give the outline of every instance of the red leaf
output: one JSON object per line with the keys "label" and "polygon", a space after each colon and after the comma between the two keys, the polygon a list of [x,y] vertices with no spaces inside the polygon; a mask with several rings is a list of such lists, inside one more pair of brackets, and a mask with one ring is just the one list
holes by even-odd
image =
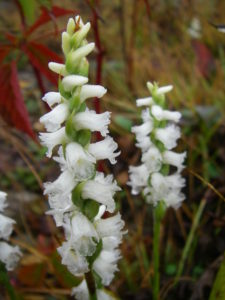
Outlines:
{"label": "red leaf", "polygon": [[74,14],[77,12],[74,10],[68,10],[60,7],[54,6],[53,6],[51,10],[46,9],[48,8],[42,7],[42,12],[40,16],[36,22],[28,29],[27,34],[29,35],[39,27],[44,24],[52,20],[54,22],[55,22],[55,18],[70,14]]}
{"label": "red leaf", "polygon": [[10,52],[11,48],[11,47],[5,45],[1,45],[0,52],[0,64],[8,54]]}
{"label": "red leaf", "polygon": [[36,141],[36,138],[30,123],[28,114],[20,88],[18,80],[17,70],[15,60],[10,64],[5,64],[0,67],[0,88],[1,86],[0,95],[0,113],[5,121],[10,125],[26,133]]}
{"label": "red leaf", "polygon": [[47,79],[55,85],[57,86],[58,82],[58,75],[54,73],[50,70],[48,68],[48,62],[51,61],[62,63],[63,61],[61,57],[42,44],[39,44],[35,42],[31,42],[22,48],[27,55],[32,65],[36,67]]}
{"label": "red leaf", "polygon": [[196,40],[193,40],[192,43],[196,56],[197,60],[197,65],[198,69],[203,77],[207,77],[211,72],[214,69],[215,65],[212,54],[211,53],[208,47],[200,41]]}

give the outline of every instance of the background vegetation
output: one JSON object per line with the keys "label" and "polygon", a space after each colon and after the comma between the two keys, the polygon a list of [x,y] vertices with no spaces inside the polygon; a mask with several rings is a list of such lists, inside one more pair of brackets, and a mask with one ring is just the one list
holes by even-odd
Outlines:
{"label": "background vegetation", "polygon": [[[0,0],[0,121],[0,190],[8,191],[10,204],[9,211],[19,224],[12,242],[20,246],[24,254],[17,272],[11,275],[13,285],[22,299],[69,299],[71,287],[75,286],[77,281],[61,264],[55,250],[63,238],[63,233],[58,230],[50,217],[45,215],[48,205],[42,194],[43,182],[55,179],[59,173],[54,163],[43,156],[45,151],[38,142],[37,133],[44,130],[38,119],[47,109],[40,99],[46,91],[56,90],[57,78],[46,68],[49,60],[61,61],[60,33],[64,28],[68,17],[79,13],[85,21],[92,20],[92,28],[88,40],[96,42],[96,52],[90,56],[91,82],[101,83],[109,90],[101,102],[93,103],[95,110],[112,111],[111,133],[118,143],[121,153],[118,162],[113,168],[106,163],[102,164],[106,172],[113,172],[123,191],[117,195],[128,232],[122,245],[123,258],[120,264],[120,271],[110,288],[122,299],[151,299],[152,255],[152,230],[151,207],[145,203],[141,197],[132,197],[126,183],[128,179],[128,165],[138,163],[141,154],[134,145],[134,137],[130,130],[132,125],[139,122],[139,114],[134,99],[147,96],[146,81],[157,81],[160,85],[173,84],[174,88],[167,99],[169,107],[183,112],[182,126],[183,134],[178,149],[188,151],[187,167],[184,173],[187,183],[185,191],[186,200],[178,211],[168,209],[161,230],[161,271],[160,299],[204,300],[225,299],[224,281],[225,221],[225,174],[224,170],[225,156],[224,146],[225,130],[224,116],[225,110],[225,35],[217,31],[210,23],[219,24],[224,23],[225,2],[212,0],[123,0],[67,1],[29,0],[8,1]],[[194,17],[200,22],[199,37],[195,38],[189,34]]]}

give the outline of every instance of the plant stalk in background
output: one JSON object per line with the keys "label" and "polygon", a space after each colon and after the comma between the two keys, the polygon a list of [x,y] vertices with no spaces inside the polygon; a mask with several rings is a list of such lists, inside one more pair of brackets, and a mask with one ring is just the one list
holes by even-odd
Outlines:
{"label": "plant stalk in background", "polygon": [[[179,122],[181,115],[179,112],[173,112],[166,109],[165,93],[169,92],[173,86],[158,87],[156,83],[153,84],[149,82],[147,84],[151,97],[142,98],[137,100],[137,107],[148,106],[142,113],[143,124],[132,127],[132,132],[136,134],[137,146],[141,148],[142,154],[141,160],[142,164],[139,166],[133,166],[129,167],[130,179],[128,183],[132,189],[132,194],[136,195],[142,192],[147,203],[153,204],[153,218],[154,222],[153,235],[153,264],[154,268],[153,287],[153,299],[156,300],[159,296],[160,279],[159,272],[159,260],[160,252],[159,248],[160,238],[160,227],[166,208],[170,206],[178,208],[184,199],[184,195],[181,191],[185,184],[184,180],[181,176],[181,172],[184,167],[183,163],[187,153],[177,153],[171,150],[177,145],[177,140],[180,136],[180,130],[178,126],[174,124]],[[176,170],[172,174],[171,166]]]}

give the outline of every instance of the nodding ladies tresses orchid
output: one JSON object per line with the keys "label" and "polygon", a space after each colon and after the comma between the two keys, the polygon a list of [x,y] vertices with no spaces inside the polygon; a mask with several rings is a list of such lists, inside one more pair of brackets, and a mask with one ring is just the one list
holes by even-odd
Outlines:
{"label": "nodding ladies tresses orchid", "polygon": [[15,224],[14,220],[2,214],[7,206],[6,201],[6,193],[0,191],[0,262],[2,262],[5,266],[8,271],[10,271],[14,269],[22,254],[21,253],[18,246],[11,246],[8,242],[8,240],[13,230],[13,224]]}
{"label": "nodding ladies tresses orchid", "polygon": [[[166,206],[171,206],[177,208],[184,199],[184,195],[180,192],[186,183],[179,173],[185,168],[183,164],[187,153],[177,153],[170,150],[177,145],[177,140],[180,136],[180,128],[175,124],[179,122],[181,115],[179,112],[173,112],[165,109],[166,105],[165,98],[165,94],[171,90],[172,90],[172,86],[159,87],[156,83],[153,84],[148,81],[147,86],[152,96],[137,100],[137,107],[148,106],[142,112],[143,123],[141,125],[132,127],[132,132],[136,134],[137,145],[142,151],[141,166],[131,166],[129,170],[130,176],[130,180],[128,183],[132,188],[132,193],[135,194],[143,193],[147,202],[155,205],[162,200]],[[170,169],[170,165],[176,168],[175,174],[169,175]]]}
{"label": "nodding ladies tresses orchid", "polygon": [[160,230],[161,222],[167,207],[171,206],[177,209],[185,198],[181,190],[185,186],[185,181],[181,176],[181,171],[185,168],[183,164],[187,153],[177,153],[171,150],[177,145],[177,141],[180,136],[180,128],[175,124],[179,122],[181,115],[179,112],[173,112],[166,109],[165,94],[172,90],[172,86],[159,87],[156,83],[153,84],[148,81],[147,86],[152,97],[141,98],[137,100],[137,107],[148,106],[142,112],[142,116],[143,124],[132,127],[132,132],[136,134],[137,146],[142,150],[142,156],[141,158],[142,164],[138,166],[133,166],[129,167],[130,179],[128,183],[131,187],[132,194],[136,195],[142,192],[147,203],[153,204],[153,263],[154,271],[152,283],[153,283],[153,300],[159,299],[160,274],[159,273],[159,262]]}
{"label": "nodding ladies tresses orchid", "polygon": [[[94,97],[100,98],[107,92],[103,86],[88,84],[88,73],[89,65],[86,57],[94,48],[94,43],[87,43],[86,36],[90,28],[90,23],[84,24],[79,16],[74,19],[70,18],[67,25],[67,29],[62,35],[62,47],[65,57],[65,64],[49,63],[49,68],[59,75],[59,92],[49,92],[42,99],[53,109],[40,118],[40,122],[44,124],[47,132],[39,134],[42,144],[47,147],[47,156],[51,157],[54,150],[58,146],[58,155],[53,158],[59,164],[62,174],[53,182],[46,182],[44,194],[48,195],[50,209],[48,213],[55,217],[56,225],[64,228],[66,240],[58,249],[62,261],[75,276],[84,276],[83,285],[87,290],[87,295],[93,293],[93,286],[90,286],[90,275],[93,282],[99,282],[95,286],[95,299],[104,299],[105,291],[102,286],[110,284],[117,269],[117,263],[120,257],[118,247],[122,240],[124,223],[119,213],[115,214],[116,205],[113,198],[115,193],[120,190],[112,175],[105,176],[104,173],[96,171],[96,164],[98,160],[108,159],[114,165],[120,152],[116,152],[118,146],[108,134],[108,126],[110,122],[110,113],[106,112],[98,114],[94,111],[87,108],[86,104],[87,100]],[[91,132],[99,131],[104,139],[95,143],[91,142]],[[72,291],[78,298],[82,288],[77,287]],[[106,210],[108,217],[104,218]]]}

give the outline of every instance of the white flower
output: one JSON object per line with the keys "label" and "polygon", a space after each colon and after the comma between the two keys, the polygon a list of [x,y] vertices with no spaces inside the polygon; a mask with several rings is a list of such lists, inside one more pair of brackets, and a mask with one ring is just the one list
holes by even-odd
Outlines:
{"label": "white flower", "polygon": [[55,104],[59,104],[61,101],[62,97],[59,92],[49,92],[45,94],[42,99],[44,101],[51,107],[55,105]]}
{"label": "white flower", "polygon": [[87,285],[86,280],[83,280],[79,285],[72,289],[71,295],[76,297],[76,300],[90,300],[89,293]]}
{"label": "white flower", "polygon": [[88,78],[80,75],[69,75],[65,77],[64,77],[62,81],[62,84],[66,92],[67,90],[68,92],[73,90],[75,86],[80,86],[88,82]]}
{"label": "white flower", "polygon": [[58,63],[54,62],[49,62],[48,65],[49,69],[56,73],[61,75],[64,76],[68,75],[67,71],[66,70],[65,64]]}
{"label": "white flower", "polygon": [[6,269],[9,271],[12,271],[16,266],[22,254],[17,246],[14,247],[5,242],[0,242],[0,261],[1,261],[6,265]]}
{"label": "white flower", "polygon": [[102,284],[106,286],[110,284],[114,276],[114,273],[118,270],[117,263],[121,256],[120,255],[120,251],[115,249],[109,250],[104,250],[104,246],[103,248],[96,260],[94,261],[93,266],[94,271],[100,276],[102,280]]}
{"label": "white flower", "polygon": [[136,100],[136,104],[138,107],[143,106],[148,106],[153,104],[154,102],[152,97],[148,97],[144,98],[141,98]]}
{"label": "white flower", "polygon": [[95,157],[83,149],[83,148],[80,144],[73,142],[74,143],[69,143],[66,147],[66,164],[68,169],[74,174],[74,178],[78,180],[86,180],[90,178],[94,175],[95,170],[95,166],[94,164],[96,161]]}
{"label": "white flower", "polygon": [[82,190],[82,198],[85,199],[92,199],[100,203],[105,205],[107,207],[107,211],[112,212],[115,210],[115,203],[113,197],[115,193],[116,192],[120,190],[120,189],[117,185],[116,181],[113,181],[113,176],[111,175],[104,177],[104,174],[100,172],[97,172],[95,178],[92,180],[88,180],[85,184]]}
{"label": "white flower", "polygon": [[184,165],[183,164],[186,157],[186,152],[181,153],[177,153],[172,151],[166,151],[162,154],[164,162],[164,163],[172,165],[176,167],[177,167],[179,173],[184,167]]}
{"label": "white flower", "polygon": [[82,101],[83,103],[86,99],[95,97],[99,98],[103,97],[103,96],[107,91],[103,86],[99,85],[90,85],[86,84],[81,87],[80,96],[81,103]]}
{"label": "white flower", "polygon": [[141,159],[143,163],[144,163],[148,170],[148,173],[156,172],[160,170],[162,165],[162,156],[160,152],[157,147],[153,146],[151,147],[150,147],[148,151],[144,153],[143,152],[142,159]]}
{"label": "white flower", "polygon": [[148,108],[142,111],[142,116],[143,124],[142,124],[138,126],[133,126],[131,131],[137,135],[147,136],[152,131],[153,127],[153,118],[151,117],[149,109]]}
{"label": "white flower", "polygon": [[176,112],[172,111],[172,112],[167,110],[163,110],[160,106],[156,105],[153,105],[151,110],[152,114],[156,119],[160,121],[163,120],[167,120],[175,122],[179,122],[180,118],[181,118],[181,114],[180,112]]}
{"label": "white flower", "polygon": [[96,230],[101,238],[105,237],[116,236],[121,238],[123,234],[122,230],[125,224],[121,217],[120,213],[118,213],[112,217],[109,217],[105,219],[100,219],[94,222]]}
{"label": "white flower", "polygon": [[155,130],[155,137],[162,142],[167,149],[170,150],[176,146],[177,144],[177,139],[180,138],[180,128],[176,126],[173,124],[171,124],[164,128],[159,128]]}
{"label": "white flower", "polygon": [[40,118],[40,122],[44,124],[47,131],[52,132],[53,132],[59,129],[62,123],[64,123],[67,118],[69,114],[69,108],[67,103],[64,103],[57,105],[54,109]]}
{"label": "white flower", "polygon": [[160,173],[154,173],[151,177],[151,186],[153,187],[147,188],[146,188],[144,192],[147,196],[147,201],[152,203],[155,204],[159,201],[164,201],[164,203],[168,206],[172,206],[176,208],[178,207],[179,203],[181,203],[184,199],[184,195],[180,192],[181,188],[183,188],[185,184],[185,180],[181,177],[181,175],[176,173],[172,175],[166,176],[164,176]]}
{"label": "white flower", "polygon": [[[80,47],[74,51],[70,54],[71,58],[71,62],[74,64],[75,64],[84,57],[88,55],[88,54],[92,52],[95,46],[95,43],[90,43],[86,45],[85,45],[81,47]],[[83,84],[87,83],[85,82],[83,83],[81,84]]]}
{"label": "white flower", "polygon": [[74,250],[74,248],[72,248],[70,242],[64,242],[61,247],[58,247],[57,250],[60,255],[61,255],[62,259],[62,264],[66,265],[69,270],[72,274],[76,276],[80,276],[87,272],[89,268],[88,267],[88,263],[85,257],[79,253],[80,252]]}
{"label": "white flower", "polygon": [[[46,182],[44,185],[45,191],[44,189],[44,194],[48,194],[49,198],[49,201],[51,208],[57,208],[59,209],[69,205],[70,199],[69,195],[76,185],[76,182],[72,174],[69,170],[65,170],[54,182]],[[69,200],[65,201],[67,195],[68,198],[67,199]]]}
{"label": "white flower", "polygon": [[3,212],[7,206],[6,200],[7,194],[4,192],[0,191],[0,212]]}
{"label": "white flower", "polygon": [[85,112],[81,112],[76,114],[74,117],[73,121],[75,126],[77,130],[84,129],[88,129],[92,131],[97,131],[101,132],[101,135],[105,137],[108,132],[108,126],[110,122],[110,114],[109,112],[105,112],[100,114],[96,114],[96,112],[92,110],[86,110]]}
{"label": "white flower", "polygon": [[108,159],[112,165],[116,163],[116,159],[115,159],[119,154],[120,156],[120,152],[114,152],[117,148],[118,146],[116,142],[109,136],[108,136],[103,140],[89,145],[88,150],[97,160],[101,160]]}
{"label": "white flower", "polygon": [[167,85],[169,86],[164,86],[157,89],[157,95],[161,95],[169,92],[173,89],[173,86],[171,85]]}
{"label": "white flower", "polygon": [[70,240],[71,244],[71,246],[84,256],[91,256],[95,252],[96,246],[96,242],[94,242],[92,238],[95,238],[96,241],[100,240],[99,239],[98,235],[95,229],[93,224],[81,213],[77,213],[72,217],[71,224],[72,227]]}
{"label": "white flower", "polygon": [[58,130],[54,132],[48,133],[40,133],[39,137],[43,146],[46,146],[48,149],[47,154],[46,152],[47,157],[51,157],[53,148],[56,146],[61,144],[67,141],[68,139],[65,132],[65,127],[63,127]]}
{"label": "white flower", "polygon": [[149,136],[136,135],[138,136],[136,136],[137,143],[135,145],[143,151],[141,152],[143,152],[147,151],[152,144],[152,143]]}
{"label": "white flower", "polygon": [[[90,297],[87,285],[86,280],[83,280],[79,285],[72,289],[71,295],[76,297],[76,300],[89,300],[90,298]],[[97,296],[97,300],[115,300],[118,299],[114,297],[110,292],[105,290],[106,289],[97,289],[96,292]]]}
{"label": "white flower", "polygon": [[13,230],[13,224],[17,223],[12,219],[1,214],[0,215],[0,238],[2,238],[7,240],[11,234]]}
{"label": "white flower", "polygon": [[146,187],[149,175],[149,174],[148,170],[144,164],[143,164],[139,166],[130,166],[129,169],[130,180],[127,184],[131,186],[132,188],[132,194],[135,195],[139,194],[143,187]]}

